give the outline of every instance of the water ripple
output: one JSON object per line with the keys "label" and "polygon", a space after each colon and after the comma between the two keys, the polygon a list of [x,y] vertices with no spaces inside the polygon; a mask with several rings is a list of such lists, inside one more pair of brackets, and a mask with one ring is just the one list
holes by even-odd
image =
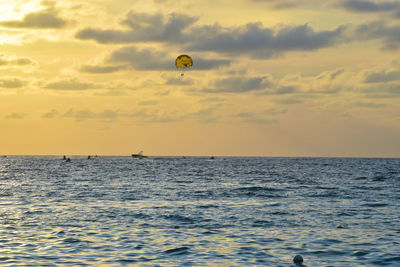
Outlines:
{"label": "water ripple", "polygon": [[400,159],[256,158],[217,158],[213,160],[200,157],[163,157],[137,160],[127,157],[101,157],[91,160],[84,157],[73,157],[69,164],[57,157],[41,157],[9,156],[0,160],[0,266],[11,266],[181,266],[291,266],[294,255],[301,254],[305,258],[304,266],[400,266],[400,230],[398,226],[400,215],[399,165]]}

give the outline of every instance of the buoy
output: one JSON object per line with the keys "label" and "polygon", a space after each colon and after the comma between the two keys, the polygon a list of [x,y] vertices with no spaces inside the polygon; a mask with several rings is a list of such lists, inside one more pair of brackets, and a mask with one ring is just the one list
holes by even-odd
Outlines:
{"label": "buoy", "polygon": [[301,255],[297,255],[293,258],[293,262],[296,263],[302,263],[303,261],[303,257]]}

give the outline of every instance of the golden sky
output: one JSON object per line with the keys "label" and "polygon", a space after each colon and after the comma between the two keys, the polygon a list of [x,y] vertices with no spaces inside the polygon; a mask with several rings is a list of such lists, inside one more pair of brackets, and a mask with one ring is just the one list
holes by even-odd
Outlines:
{"label": "golden sky", "polygon": [[[143,150],[148,155],[283,156],[323,156],[400,157],[400,0],[118,0],[8,1],[0,0],[0,154],[53,155],[71,154],[128,155]],[[193,57],[194,66],[183,75],[174,66],[175,58],[182,53]]]}

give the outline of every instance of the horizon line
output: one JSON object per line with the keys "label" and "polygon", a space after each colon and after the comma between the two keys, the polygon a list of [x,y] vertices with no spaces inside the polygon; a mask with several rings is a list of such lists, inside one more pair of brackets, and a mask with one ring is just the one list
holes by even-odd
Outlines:
{"label": "horizon line", "polygon": [[[307,156],[303,155],[295,156],[282,155],[278,156],[258,155],[216,155],[210,154],[208,155],[144,155],[148,158],[161,157],[212,157],[217,158],[215,157],[222,158],[241,158],[239,157],[246,158],[350,158],[383,159],[400,159],[400,156],[348,156],[344,155],[340,156]],[[134,153],[130,154],[0,154],[0,158],[3,157],[12,157],[25,156],[30,157],[28,156],[37,157],[61,157],[65,156],[76,157],[89,157],[87,156],[96,157],[94,156],[101,157],[131,157]]]}

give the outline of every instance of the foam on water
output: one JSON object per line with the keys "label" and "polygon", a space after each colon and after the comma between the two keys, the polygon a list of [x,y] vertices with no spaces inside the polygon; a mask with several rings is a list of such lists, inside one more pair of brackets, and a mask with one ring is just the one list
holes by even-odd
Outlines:
{"label": "foam on water", "polygon": [[176,158],[165,157],[136,160],[129,157],[102,157],[91,159],[73,156],[71,162],[66,162],[57,157],[19,157],[9,156],[0,160],[0,265],[72,265],[211,266],[220,265],[255,266],[291,266],[295,255],[303,255],[303,266],[400,266],[400,159],[254,158],[217,158],[213,160],[197,157]]}

